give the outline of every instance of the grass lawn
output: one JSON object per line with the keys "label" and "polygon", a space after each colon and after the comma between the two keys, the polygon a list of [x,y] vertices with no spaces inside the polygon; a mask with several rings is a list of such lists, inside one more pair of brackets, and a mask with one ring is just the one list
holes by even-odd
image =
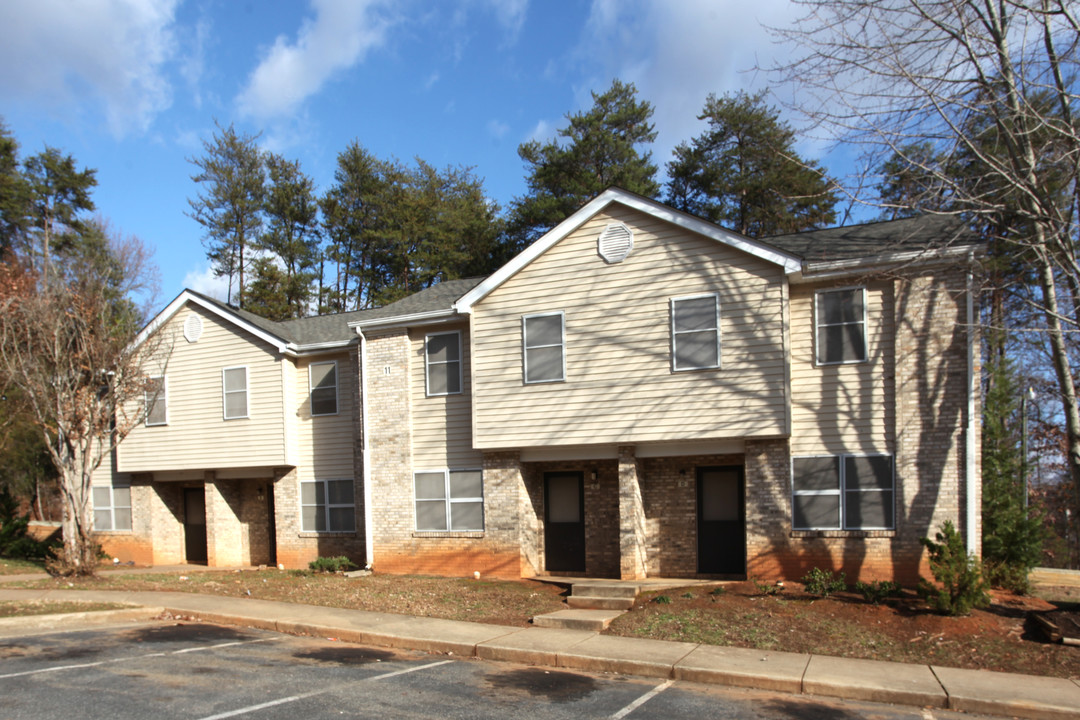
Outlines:
{"label": "grass lawn", "polygon": [[26,603],[0,602],[0,618],[4,618],[28,616],[112,610],[128,608],[132,606],[118,603],[91,603],[72,601],[44,601]]}
{"label": "grass lawn", "polygon": [[44,572],[44,563],[40,562],[4,558],[0,558],[0,575],[8,575]]}

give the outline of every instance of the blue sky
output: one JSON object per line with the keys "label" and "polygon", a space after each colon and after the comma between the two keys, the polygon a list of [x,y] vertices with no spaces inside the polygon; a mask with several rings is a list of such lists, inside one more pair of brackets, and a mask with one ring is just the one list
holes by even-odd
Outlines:
{"label": "blue sky", "polygon": [[[224,297],[224,281],[212,279],[202,243],[200,226],[184,214],[197,190],[188,158],[198,156],[216,121],[261,136],[263,146],[299,161],[323,192],[331,183],[337,154],[355,139],[380,157],[421,158],[437,166],[467,165],[485,180],[486,192],[503,207],[524,191],[524,170],[515,149],[528,138],[551,139],[567,114],[591,106],[590,90],[603,91],[615,77],[636,83],[640,97],[654,103],[657,132],[653,157],[662,168],[675,145],[699,133],[703,125],[696,118],[708,93],[766,89],[768,77],[751,69],[783,59],[784,48],[774,44],[762,25],[789,25],[799,12],[785,0],[599,0],[572,2],[557,0],[316,0],[288,2],[257,0],[11,0],[0,4],[0,114],[20,143],[23,158],[51,145],[74,155],[80,165],[98,169],[95,197],[98,211],[123,233],[136,235],[152,247],[162,276],[160,305],[186,286]],[[830,164],[823,144],[806,141],[802,153]]]}

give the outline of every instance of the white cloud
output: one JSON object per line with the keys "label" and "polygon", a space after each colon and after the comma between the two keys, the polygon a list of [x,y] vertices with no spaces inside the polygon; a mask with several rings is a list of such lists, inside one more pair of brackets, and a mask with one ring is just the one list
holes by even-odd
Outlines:
{"label": "white cloud", "polygon": [[497,19],[509,36],[511,41],[516,39],[524,23],[527,12],[529,0],[483,0],[494,12]]}
{"label": "white cloud", "polygon": [[194,106],[199,109],[202,104],[202,97],[201,84],[205,68],[205,54],[211,31],[211,22],[204,12],[195,25],[192,32],[187,33],[183,44],[188,48],[183,54],[180,66],[180,73],[186,82],[191,93]]}
{"label": "white cloud", "polygon": [[250,76],[248,84],[236,100],[241,114],[264,119],[291,115],[307,98],[316,93],[336,74],[361,62],[368,51],[382,44],[392,23],[384,8],[385,0],[311,0],[316,16],[303,21],[294,43],[284,36],[279,36]]}
{"label": "white cloud", "polygon": [[174,15],[178,0],[100,0],[74,5],[66,0],[34,0],[30,2],[0,2],[0,92],[7,99],[24,99],[52,104],[54,111],[69,114],[84,111],[88,100],[100,105],[111,132],[118,137],[147,130],[157,114],[171,106],[171,86],[163,74],[163,66],[176,54],[173,33]]}
{"label": "white cloud", "polygon": [[713,0],[682,0],[674,3],[663,0],[594,0],[573,60],[585,76],[578,100],[583,108],[592,105],[588,90],[605,91],[614,77],[636,84],[640,97],[654,104],[654,120],[658,134],[653,156],[662,168],[675,145],[701,132],[704,124],[696,119],[709,93],[723,94],[740,90],[754,91],[767,87],[767,74],[753,71],[756,65],[768,66],[781,57],[786,49],[774,43],[763,25],[786,25],[802,11],[787,0],[757,0],[753,3],[718,3]]}
{"label": "white cloud", "polygon": [[225,302],[228,298],[229,280],[227,276],[215,276],[212,268],[207,264],[202,264],[197,268],[190,271],[184,276],[183,285],[184,287]]}
{"label": "white cloud", "polygon": [[430,90],[439,81],[440,77],[439,72],[435,71],[429,76],[424,85],[424,90]]}
{"label": "white cloud", "polygon": [[545,120],[540,120],[527,136],[525,141],[538,141],[542,143],[554,138],[556,133],[556,127],[551,123]]}

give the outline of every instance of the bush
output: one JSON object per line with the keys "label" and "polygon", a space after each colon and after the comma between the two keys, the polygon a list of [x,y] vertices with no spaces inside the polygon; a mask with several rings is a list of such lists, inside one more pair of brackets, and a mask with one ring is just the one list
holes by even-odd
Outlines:
{"label": "bush", "polygon": [[360,567],[344,556],[338,556],[336,557],[320,557],[309,563],[309,567],[312,571],[331,573],[345,572]]}
{"label": "bush", "polygon": [[1019,595],[1027,595],[1031,593],[1032,587],[1028,577],[1029,568],[1006,563],[989,561],[984,556],[983,567],[983,575],[991,586],[1008,590]]}
{"label": "bush", "polygon": [[0,557],[19,559],[43,561],[50,555],[49,550],[57,543],[42,542],[28,536],[27,531],[29,520],[29,515],[18,516],[17,511],[18,503],[7,488],[0,488]]}
{"label": "bush", "polygon": [[990,600],[987,590],[988,584],[982,576],[978,562],[973,555],[968,554],[960,535],[950,521],[945,521],[935,536],[935,542],[925,537],[919,540],[928,549],[930,569],[940,588],[920,577],[919,592],[933,609],[952,616],[967,615],[972,609],[989,606]]}
{"label": "bush", "polygon": [[785,589],[781,583],[773,584],[752,577],[751,580],[760,595],[770,596],[773,595],[779,595]]}
{"label": "bush", "polygon": [[653,600],[654,603],[659,604],[671,604],[672,601],[670,597],[666,595],[657,595]]}
{"label": "bush", "polygon": [[855,585],[855,589],[869,602],[875,605],[880,604],[889,598],[899,596],[901,589],[900,584],[890,581],[872,581],[868,584],[858,580]]}
{"label": "bush", "polygon": [[801,580],[807,593],[823,597],[827,597],[834,593],[843,591],[847,589],[845,574],[841,572],[836,574],[814,567]]}

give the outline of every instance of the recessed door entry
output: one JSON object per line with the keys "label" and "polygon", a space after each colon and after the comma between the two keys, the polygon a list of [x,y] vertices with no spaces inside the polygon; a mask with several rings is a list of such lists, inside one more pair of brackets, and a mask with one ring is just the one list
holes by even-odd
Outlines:
{"label": "recessed door entry", "polygon": [[698,530],[698,572],[704,574],[745,574],[745,516],[743,468],[737,466],[697,468]]}
{"label": "recessed door entry", "polygon": [[206,563],[208,559],[205,502],[205,490],[201,488],[185,488],[183,492],[184,500],[184,517],[185,551],[187,563]]}
{"label": "recessed door entry", "polygon": [[548,572],[582,572],[586,571],[585,554],[585,532],[582,471],[545,473],[545,567]]}

